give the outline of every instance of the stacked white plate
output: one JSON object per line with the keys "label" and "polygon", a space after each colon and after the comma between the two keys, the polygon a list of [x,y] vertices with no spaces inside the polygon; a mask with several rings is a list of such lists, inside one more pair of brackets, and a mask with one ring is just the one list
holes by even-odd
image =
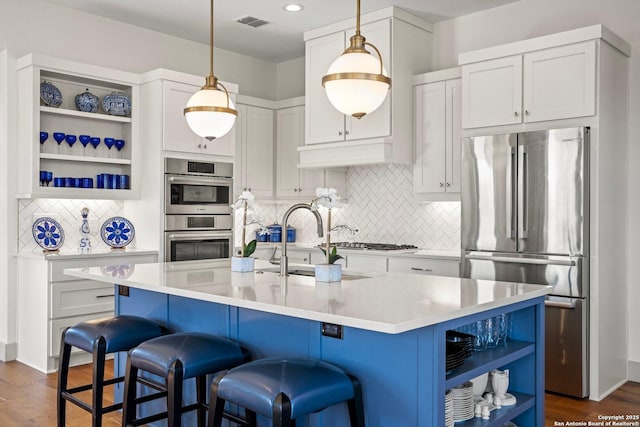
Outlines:
{"label": "stacked white plate", "polygon": [[454,427],[454,420],[453,399],[453,395],[451,391],[452,390],[448,390],[445,395],[445,427]]}
{"label": "stacked white plate", "polygon": [[451,393],[453,397],[453,416],[454,422],[459,422],[468,420],[474,417],[474,410],[473,387],[472,382],[467,382],[451,389]]}

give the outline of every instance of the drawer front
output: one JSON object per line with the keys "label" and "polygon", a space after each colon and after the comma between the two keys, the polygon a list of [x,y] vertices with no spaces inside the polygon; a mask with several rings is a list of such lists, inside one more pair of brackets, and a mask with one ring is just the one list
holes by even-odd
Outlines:
{"label": "drawer front", "polygon": [[[113,311],[110,312],[107,312],[98,314],[72,317],[60,319],[50,320],[49,323],[49,357],[59,357],[62,332],[68,327],[83,321],[113,316]],[[83,351],[72,347],[72,353],[75,353]]]}
{"label": "drawer front", "polygon": [[51,269],[50,276],[52,282],[56,282],[78,280],[74,277],[65,275],[62,271],[67,268],[77,268],[97,266],[114,265],[140,263],[146,263],[157,262],[157,255],[132,255],[112,256],[97,256],[88,258],[53,260],[50,263]]}
{"label": "drawer front", "polygon": [[114,285],[88,280],[56,283],[51,284],[51,318],[57,318],[104,312],[114,310]]}
{"label": "drawer front", "polygon": [[451,260],[428,259],[422,258],[389,258],[389,272],[410,273],[447,276],[455,277],[459,277],[459,262]]}
{"label": "drawer front", "polygon": [[310,264],[310,252],[294,251],[288,250],[287,253],[288,260],[289,264]]}
{"label": "drawer front", "polygon": [[352,271],[361,273],[374,272],[378,273],[387,272],[387,257],[361,255],[347,254],[347,268]]}

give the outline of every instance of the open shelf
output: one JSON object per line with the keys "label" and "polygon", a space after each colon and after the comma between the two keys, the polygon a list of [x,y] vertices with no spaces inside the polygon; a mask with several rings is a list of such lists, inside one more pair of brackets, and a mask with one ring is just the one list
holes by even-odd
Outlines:
{"label": "open shelf", "polygon": [[98,163],[111,164],[130,165],[132,160],[126,159],[119,159],[100,157],[92,157],[72,155],[57,154],[45,153],[40,153],[40,159],[42,159],[68,161]]}
{"label": "open shelf", "polygon": [[515,396],[517,400],[516,404],[512,406],[503,406],[502,408],[491,411],[490,419],[486,420],[479,418],[474,418],[467,421],[454,423],[456,427],[502,427],[507,422],[515,418],[535,405],[535,400],[534,396],[509,391],[509,393]]}
{"label": "open shelf", "polygon": [[508,364],[525,356],[535,352],[535,347],[534,343],[519,341],[511,341],[503,345],[494,349],[475,353],[465,360],[464,364],[454,369],[446,376],[445,385],[446,389],[450,389],[475,377],[484,373]]}
{"label": "open shelf", "polygon": [[16,199],[48,198],[81,199],[116,200],[129,200],[138,197],[131,189],[109,189],[87,188],[65,187],[38,187],[35,191],[27,193],[16,193]]}
{"label": "open shelf", "polygon": [[43,113],[55,114],[67,116],[78,117],[89,119],[110,121],[122,123],[131,123],[132,121],[130,117],[117,116],[100,113],[92,113],[67,109],[63,108],[57,108],[45,106],[40,106],[40,111]]}

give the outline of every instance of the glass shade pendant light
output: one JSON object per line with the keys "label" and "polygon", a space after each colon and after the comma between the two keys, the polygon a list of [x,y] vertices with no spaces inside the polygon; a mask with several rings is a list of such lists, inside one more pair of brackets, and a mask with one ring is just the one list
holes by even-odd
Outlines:
{"label": "glass shade pendant light", "polygon": [[229,132],[233,126],[238,113],[235,109],[227,90],[218,80],[213,73],[213,61],[214,6],[214,0],[211,0],[211,10],[210,14],[211,18],[210,33],[210,71],[209,75],[205,77],[205,85],[189,99],[187,105],[184,109],[184,114],[188,124],[192,131],[201,137],[205,138],[210,141],[223,136]]}
{"label": "glass shade pendant light", "polygon": [[[350,39],[350,45],[331,65],[326,75],[322,79],[322,84],[331,103],[335,108],[344,114],[352,116],[359,119],[376,110],[383,102],[391,86],[391,80],[387,75],[379,50],[373,44],[368,43],[360,31],[360,0],[357,0],[357,10],[356,33]],[[364,46],[370,46],[377,54],[378,58],[374,57]]]}

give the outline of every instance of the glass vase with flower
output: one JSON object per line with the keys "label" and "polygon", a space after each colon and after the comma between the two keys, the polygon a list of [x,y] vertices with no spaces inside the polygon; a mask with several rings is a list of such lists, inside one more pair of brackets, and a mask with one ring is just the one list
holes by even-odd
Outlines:
{"label": "glass vase with flower", "polygon": [[327,226],[326,241],[324,245],[321,249],[326,257],[326,263],[315,265],[315,273],[316,281],[321,282],[336,282],[341,281],[342,272],[341,268],[341,264],[336,264],[336,261],[343,258],[342,256],[337,253],[337,248],[331,245],[332,217],[332,209],[342,207],[341,199],[335,188],[316,188],[316,197],[312,202],[312,210],[316,210],[322,207],[327,208]]}
{"label": "glass vase with flower", "polygon": [[232,256],[231,265],[231,270],[235,272],[250,272],[254,271],[255,261],[251,256],[256,250],[257,243],[256,238],[246,243],[247,235],[247,227],[258,222],[257,214],[255,209],[254,200],[255,198],[250,191],[244,191],[231,206],[235,211],[241,215],[242,219],[241,249],[239,251],[237,256]]}

